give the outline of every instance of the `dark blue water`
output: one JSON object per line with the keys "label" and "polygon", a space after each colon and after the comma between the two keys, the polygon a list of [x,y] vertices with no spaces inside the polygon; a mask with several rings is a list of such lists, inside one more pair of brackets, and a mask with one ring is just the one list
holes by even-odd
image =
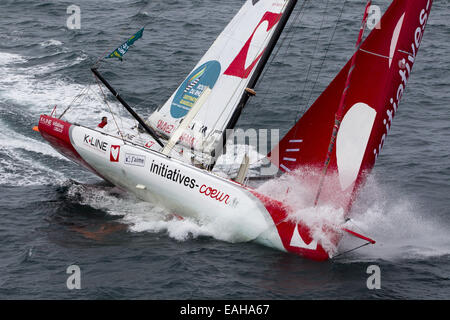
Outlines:
{"label": "dark blue water", "polygon": [[[370,299],[450,299],[450,161],[449,24],[450,10],[448,1],[435,1],[425,35],[406,93],[376,167],[355,207],[354,218],[360,229],[377,240],[377,244],[324,263],[313,262],[252,243],[236,243],[226,231],[168,218],[165,210],[140,201],[76,166],[55,152],[32,128],[40,115],[58,105],[59,113],[89,84],[88,96],[66,115],[70,121],[93,125],[107,109],[88,69],[98,57],[111,51],[145,24],[145,34],[126,56],[124,62],[110,61],[102,66],[105,75],[139,113],[145,116],[166,101],[240,7],[242,0],[147,1],[143,0],[57,1],[1,0],[0,8],[0,298],[7,299]],[[237,127],[280,129],[282,135],[292,126],[295,117],[314,101],[351,55],[365,1],[346,0],[342,18],[337,21],[344,1],[308,1],[298,22],[294,19],[303,2],[299,3],[278,52],[258,86],[258,94],[243,112]],[[73,3],[81,7],[81,30],[68,30],[66,8]],[[81,290],[68,290],[66,268],[74,263],[81,268]],[[381,290],[369,290],[366,285],[369,265],[378,265],[381,270]],[[342,251],[355,245],[351,239],[344,239]],[[109,103],[116,112],[125,115],[114,100]],[[374,1],[385,11],[389,1]],[[327,52],[327,47],[336,24],[337,28]],[[327,56],[321,69],[325,51]]]}

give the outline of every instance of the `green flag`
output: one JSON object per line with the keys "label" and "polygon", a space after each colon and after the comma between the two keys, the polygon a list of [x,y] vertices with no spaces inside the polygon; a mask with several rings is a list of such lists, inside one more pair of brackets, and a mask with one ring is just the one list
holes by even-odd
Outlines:
{"label": "green flag", "polygon": [[143,34],[144,28],[140,30],[124,43],[110,54],[104,58],[117,58],[122,61],[123,57],[123,55],[127,52],[131,45],[133,45],[135,41],[136,41],[141,38]]}

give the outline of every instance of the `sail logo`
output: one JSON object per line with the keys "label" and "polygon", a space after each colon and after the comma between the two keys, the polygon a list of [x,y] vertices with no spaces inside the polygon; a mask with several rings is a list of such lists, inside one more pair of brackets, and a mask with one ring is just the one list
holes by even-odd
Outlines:
{"label": "sail logo", "polygon": [[184,92],[185,93],[191,92],[195,87],[200,80],[201,76],[203,75],[206,70],[206,67],[204,67],[199,73],[195,75],[190,79],[189,78],[189,83]]}
{"label": "sail logo", "polygon": [[146,148],[151,149],[155,143],[154,141],[149,141],[143,146]]}
{"label": "sail logo", "polygon": [[93,137],[87,134],[85,134],[84,137],[83,142],[91,148],[92,148],[98,151],[104,152],[108,151],[107,150],[108,143],[103,141],[98,138]]}
{"label": "sail logo", "polygon": [[401,30],[402,30],[405,13],[403,13],[403,14],[397,23],[396,27],[395,27],[393,35],[391,41],[389,59],[388,58],[389,65],[389,69],[391,66],[395,51],[397,48],[399,38]]}
{"label": "sail logo", "polygon": [[347,112],[341,122],[336,141],[336,159],[339,176],[340,185],[342,190],[348,189],[357,179],[363,160],[375,121],[377,113],[375,109],[364,103],[360,102],[353,105]]}
{"label": "sail logo", "polygon": [[120,150],[120,145],[111,145],[110,152],[110,162],[119,162]]}
{"label": "sail logo", "polygon": [[[267,37],[267,33],[271,31],[281,18],[282,14],[278,13],[266,12],[241,50],[224,73],[226,75],[238,77],[244,79],[248,78],[248,77],[260,59],[265,49],[260,50],[261,44]],[[253,52],[256,48],[257,52]]]}
{"label": "sail logo", "polygon": [[[425,8],[422,9],[419,15],[419,24],[415,30],[414,33],[413,39],[410,45],[411,52],[402,50],[400,53],[406,54],[407,57],[399,59],[398,68],[399,84],[396,91],[394,91],[394,97],[389,99],[389,105],[387,108],[383,121],[384,129],[378,146],[373,149],[373,154],[376,161],[392,125],[393,118],[397,112],[399,104],[404,92],[411,73],[412,67],[415,61],[416,55],[421,43],[423,35],[429,15],[431,0],[428,0]],[[403,22],[403,15],[397,24],[397,27],[394,29],[393,38],[399,37],[400,30],[395,30],[400,29]],[[391,43],[391,50],[394,45]],[[397,42],[394,46],[397,47]]]}
{"label": "sail logo", "polygon": [[181,143],[185,143],[184,144],[189,146],[192,147],[195,145],[196,141],[196,139],[191,135],[187,133],[183,133],[180,137],[178,141]]}
{"label": "sail logo", "polygon": [[221,66],[219,62],[215,60],[211,60],[201,65],[190,74],[180,86],[173,99],[170,111],[171,116],[176,119],[184,117],[190,110],[206,88],[213,89],[221,73]]}
{"label": "sail logo", "polygon": [[174,125],[171,125],[165,121],[161,120],[158,120],[157,127],[159,129],[165,133],[167,134],[171,134],[174,128]]}
{"label": "sail logo", "polygon": [[295,247],[300,248],[311,250],[316,250],[318,245],[318,241],[314,239],[310,239],[310,241],[305,241],[302,237],[299,230],[300,226],[301,225],[297,224],[294,229],[291,239],[290,244],[291,247]]}

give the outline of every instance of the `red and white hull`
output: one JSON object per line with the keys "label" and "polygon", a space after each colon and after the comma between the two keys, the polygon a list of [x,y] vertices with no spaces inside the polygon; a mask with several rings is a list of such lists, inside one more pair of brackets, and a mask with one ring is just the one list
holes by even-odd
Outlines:
{"label": "red and white hull", "polygon": [[101,132],[42,115],[39,124],[39,130],[44,138],[51,143],[53,147],[70,159],[92,171],[104,179],[134,194],[140,199],[159,204],[184,217],[192,217],[201,223],[221,219],[227,220],[227,228],[233,228],[237,241],[254,241],[284,251],[289,251],[316,260],[325,260],[330,257],[317,239],[312,239],[307,226],[293,222],[288,219],[288,208],[281,203],[258,193],[254,190],[201,169],[197,168],[143,147],[124,142],[119,138],[108,135]]}

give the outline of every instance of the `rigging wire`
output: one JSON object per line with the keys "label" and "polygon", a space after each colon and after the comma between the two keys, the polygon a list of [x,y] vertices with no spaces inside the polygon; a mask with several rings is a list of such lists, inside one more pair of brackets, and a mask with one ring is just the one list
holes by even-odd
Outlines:
{"label": "rigging wire", "polygon": [[[92,85],[88,84],[83,87],[83,88],[79,94],[75,96],[75,97],[58,118],[61,119],[76,103],[79,105],[85,100],[88,93],[89,92],[95,92],[90,88],[91,86]],[[116,39],[113,41],[118,41],[121,36],[122,33],[124,33],[125,29],[130,27],[130,24],[135,22],[139,13],[150,3],[146,2],[138,11],[134,16],[135,16],[135,18],[130,20],[131,21],[127,26],[123,27],[121,31],[116,34]],[[94,66],[99,66],[101,60],[103,59],[104,55],[109,49],[107,49],[99,56],[94,64]],[[112,115],[114,120],[114,115],[110,106],[106,103]],[[150,21],[146,23],[144,27],[150,23],[152,22]],[[77,103],[77,101],[82,97],[83,97],[83,99]],[[106,102],[106,95],[104,101]],[[103,90],[101,90],[102,92],[104,96]],[[99,85],[100,89],[101,89],[101,86]],[[97,83],[98,85],[98,80]]]}
{"label": "rigging wire", "polygon": [[[272,56],[270,60],[267,64],[267,66],[262,73],[259,80],[256,85],[255,88],[261,83],[262,83],[265,76],[279,54],[283,45],[290,35],[291,35],[294,28],[302,19],[304,15],[306,6],[309,0],[304,0],[293,21],[290,25],[287,30],[282,37],[277,47],[278,47],[274,54]],[[261,162],[265,157],[262,157],[253,162],[249,163],[249,166],[257,164]],[[285,58],[289,50],[293,37],[293,35],[289,42],[286,50],[283,57]],[[263,97],[261,104],[266,100],[268,95],[268,91],[266,91]]]}
{"label": "rigging wire", "polygon": [[[122,34],[125,34],[125,29],[129,29],[131,25],[135,25],[140,13],[150,4],[147,2],[141,7],[140,7],[136,14],[135,14],[130,18],[129,23],[125,26],[118,32],[117,32],[113,41],[114,42],[118,41],[126,35],[122,36]],[[101,85],[96,77],[97,83],[104,97],[104,101],[108,108],[111,114],[121,136],[123,141],[123,136],[110,105],[107,102],[106,96],[101,87]],[[97,59],[93,66],[99,68],[103,60],[105,55],[110,49],[106,49]],[[123,121],[120,112],[116,114],[119,118],[123,128]],[[144,28],[153,21],[153,19],[144,24]],[[162,10],[161,12],[156,18],[160,17],[162,14]]]}
{"label": "rigging wire", "polygon": [[[349,253],[373,243],[372,243],[369,241],[366,242],[366,243],[338,254],[332,258],[334,259]],[[363,232],[366,230],[362,230],[362,228],[356,224],[354,220],[350,218],[347,218],[346,220],[346,224],[349,222],[351,222],[353,226],[352,229],[354,228],[358,230],[359,232]]]}
{"label": "rigging wire", "polygon": [[[309,105],[312,94],[318,82],[325,61],[328,55],[329,50],[334,39],[338,25],[341,21],[344,9],[346,4],[348,0],[344,0],[338,17],[335,24],[332,35],[329,40],[324,54],[317,74],[311,90],[308,97],[307,103],[297,110],[296,114],[294,118],[294,124],[298,121],[299,114],[303,114],[306,110]],[[304,84],[302,94],[300,100],[302,100],[305,95],[305,92],[315,55],[317,51],[318,45],[322,31],[325,18],[327,11],[328,13],[329,0],[328,0],[326,4],[325,10],[322,21],[317,38],[313,56],[310,64],[308,70],[306,78]],[[295,25],[302,20],[303,15],[299,19],[299,12],[295,19],[288,32],[289,33],[293,27]],[[260,163],[265,157],[260,158],[250,164],[250,166]],[[284,57],[286,57],[289,48],[293,37],[291,37],[288,47],[285,53]],[[272,64],[276,56],[275,55],[270,64]],[[304,9],[303,6],[300,9],[301,12]],[[279,49],[280,49],[284,40],[283,40]],[[263,75],[267,72],[268,67]],[[263,100],[263,102],[266,98],[266,95]],[[306,0],[303,5],[308,1]]]}
{"label": "rigging wire", "polygon": [[[228,107],[224,107],[218,117],[216,117],[216,120],[212,126],[212,128],[216,128],[219,121],[225,113]],[[230,102],[236,95],[239,91],[240,85],[238,85],[235,89],[225,105],[228,106]],[[208,133],[206,137],[203,138],[203,146],[202,146],[204,149],[204,143],[210,139],[211,135],[217,132],[217,128],[216,130],[212,130]],[[265,42],[269,36],[268,34],[266,38],[262,43],[259,51],[255,52],[255,57],[254,55],[253,59],[256,59],[257,54],[262,50]],[[206,119],[208,116],[209,110],[207,107],[206,110],[203,115],[203,119]],[[282,13],[286,8],[288,1],[286,1],[282,9],[281,8]],[[243,79],[239,82],[242,83],[246,81],[246,79]],[[202,123],[205,123],[205,120],[203,120]],[[231,116],[231,114],[228,118],[228,120]],[[232,40],[230,38],[228,41]]]}
{"label": "rigging wire", "polygon": [[[270,68],[273,65],[274,61],[277,57],[285,41],[292,32],[294,28],[302,19],[306,10],[305,6],[309,3],[309,0],[305,0],[302,4],[302,5],[298,11],[293,21],[290,25],[287,31],[281,40],[277,50],[274,55],[273,54],[271,60],[268,64],[261,75],[260,80],[257,84],[257,86],[260,84]],[[289,41],[287,48],[283,57],[286,58],[288,52],[292,42],[293,37],[293,35]],[[267,95],[267,91],[264,96],[263,103],[265,100]]]}
{"label": "rigging wire", "polygon": [[327,46],[318,72],[309,96],[307,102],[306,106],[310,105],[310,100],[316,86],[325,61],[328,55],[329,49],[336,32],[338,23],[340,22],[343,12],[343,10],[347,1],[348,0],[344,0],[343,4],[341,8],[340,14],[337,20],[336,24],[329,42]]}
{"label": "rigging wire", "polygon": [[86,92],[87,92],[90,85],[86,85],[79,94],[75,96],[75,97],[70,104],[66,108],[59,117],[60,120],[70,109],[80,97],[84,95],[82,102],[83,100],[84,102]]}
{"label": "rigging wire", "polygon": [[[317,34],[317,37],[311,61],[308,68],[305,80],[304,79],[304,84],[300,100],[301,102],[304,98],[304,96],[308,82],[309,77],[311,72],[312,66],[314,62],[314,58],[316,55],[319,46],[320,38],[323,28],[326,15],[326,14],[328,10],[329,0],[327,0],[326,5],[324,11],[322,15],[322,20],[320,28]],[[294,124],[295,122],[296,124],[299,113],[304,112],[307,106],[306,104],[302,109],[298,110],[294,118]]]}
{"label": "rigging wire", "polygon": [[[308,97],[308,103],[301,108],[297,110],[294,120],[296,123],[298,120],[298,116],[306,111],[307,106],[308,106],[314,90],[318,82],[319,77],[323,68],[324,63],[326,59],[337,29],[338,25],[341,20],[342,16],[347,0],[344,0],[330,39],[325,50],[320,66],[311,90]],[[312,59],[308,69],[301,96],[300,101],[305,97],[306,89],[311,72],[312,66],[314,62],[314,58],[318,50],[320,39],[321,34],[324,27],[325,18],[327,14],[329,5],[329,0],[327,0],[324,10],[321,25],[317,37]],[[282,40],[279,47],[268,66],[263,73],[261,77],[263,79],[267,72],[269,70],[288,36],[292,31],[293,28],[301,21],[306,10],[305,6],[308,1],[309,0],[305,0],[302,5],[294,20],[287,32],[285,37]],[[292,42],[293,37],[291,37],[284,55],[284,59],[286,57]],[[265,158],[263,157],[249,164],[254,165],[262,161]],[[267,97],[267,92],[262,101],[264,102]]]}
{"label": "rigging wire", "polygon": [[[265,39],[261,43],[260,50],[256,51],[255,52],[255,56],[253,57],[253,61],[255,60],[259,52],[264,48],[264,44],[270,35],[268,34]],[[230,97],[226,105],[227,106],[228,106],[230,102],[234,97],[236,93],[241,93],[237,90],[239,90],[240,86],[237,86],[234,91],[232,95]],[[217,124],[227,108],[224,108],[217,119],[213,124],[213,128],[216,128]],[[284,14],[285,9],[286,9],[289,2],[287,0],[281,10]],[[208,135],[205,140],[207,140],[213,132],[212,130]],[[243,79],[239,82],[242,83],[248,80],[247,79]],[[231,113],[227,118],[228,121],[232,115]],[[205,111],[208,112],[209,110]]]}
{"label": "rigging wire", "polygon": [[366,243],[349,250],[343,252],[331,258],[333,259],[333,260],[344,255],[357,250],[370,244],[372,243],[368,242]]}
{"label": "rigging wire", "polygon": [[[309,4],[309,0],[305,0],[302,4],[295,17],[293,21],[290,25],[285,34],[281,40],[277,50],[273,56],[265,69],[262,74],[260,80],[257,85],[262,82],[268,71],[273,64],[285,42],[289,37],[289,35],[293,35],[293,29],[302,21],[303,17],[307,10],[306,4]],[[289,51],[292,41],[294,37],[291,36],[282,59],[283,61],[286,57]],[[254,165],[259,163],[265,159],[264,156],[248,165]],[[269,89],[265,93],[261,103],[262,105],[266,100],[268,95]]]}
{"label": "rigging wire", "polygon": [[107,98],[102,88],[100,83],[99,82],[98,78],[94,75],[94,77],[103,95],[105,104],[106,104],[112,116],[114,122],[123,141],[125,144],[125,141],[122,132],[119,127],[112,111],[112,110],[107,101]]}
{"label": "rigging wire", "polygon": [[[336,31],[341,20],[342,16],[347,0],[344,0],[341,7],[341,10],[335,24],[332,35],[328,43],[321,63],[314,83],[309,95],[307,103],[302,106],[298,109],[295,117],[294,118],[294,124],[298,122],[299,118],[299,114],[304,114],[309,105],[310,100],[313,92],[318,82],[319,77],[321,73],[324,63],[328,55],[329,50],[335,35]],[[302,94],[300,100],[303,100],[305,94],[306,84],[307,84],[313,61],[312,61],[309,67],[306,78],[304,84]],[[324,19],[323,18],[321,27],[317,38],[316,47],[314,51],[314,57],[317,48],[320,37],[320,33],[322,32],[322,28]],[[298,128],[296,125],[295,132],[297,132]],[[328,0],[326,8],[328,9]],[[324,15],[325,17],[325,12]]]}

